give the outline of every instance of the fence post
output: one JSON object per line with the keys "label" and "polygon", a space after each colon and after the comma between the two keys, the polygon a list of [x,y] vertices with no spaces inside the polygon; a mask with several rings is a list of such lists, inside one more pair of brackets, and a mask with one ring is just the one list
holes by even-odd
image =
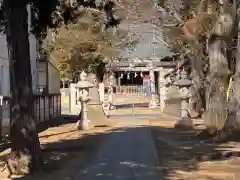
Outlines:
{"label": "fence post", "polygon": [[[48,116],[48,120],[52,119],[51,118],[51,96],[48,96],[48,110],[49,108],[48,114],[49,112]],[[44,110],[45,112],[45,109]]]}
{"label": "fence post", "polygon": [[58,103],[59,99],[59,95],[57,95],[56,104],[56,112],[57,116],[59,116],[58,112],[59,110]]}
{"label": "fence post", "polygon": [[46,114],[45,110],[46,102],[46,98],[45,100],[46,97],[44,95],[43,100],[44,112],[43,110],[44,118],[43,116],[44,120],[45,122],[46,120]]}
{"label": "fence post", "polygon": [[41,116],[41,106],[40,99],[37,95],[36,99],[37,97],[38,110],[38,116],[37,120],[38,124],[39,124]]}
{"label": "fence post", "polygon": [[[57,101],[58,109],[58,116],[62,115],[61,114],[61,95],[59,95],[58,98],[58,103]],[[70,94],[69,95],[70,97]]]}
{"label": "fence post", "polygon": [[0,136],[2,137],[3,136],[2,131],[3,125],[2,120],[3,122],[3,107],[4,103],[3,105],[4,101],[2,99],[2,103],[0,105],[0,119],[1,117],[0,122],[0,126],[1,124],[0,131]]}
{"label": "fence post", "polygon": [[52,100],[53,102],[53,106],[52,104],[53,108],[53,116],[55,119],[55,95],[54,94]]}
{"label": "fence post", "polygon": [[49,120],[52,120],[54,116],[54,95],[51,95],[51,119]]}

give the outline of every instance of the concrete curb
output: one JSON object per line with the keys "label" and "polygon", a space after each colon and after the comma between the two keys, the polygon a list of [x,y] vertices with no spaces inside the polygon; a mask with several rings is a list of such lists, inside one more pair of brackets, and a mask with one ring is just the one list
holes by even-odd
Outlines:
{"label": "concrete curb", "polygon": [[159,157],[158,159],[158,154],[155,141],[153,135],[152,128],[152,124],[150,119],[149,122],[150,127],[148,128],[150,128],[150,132],[152,137],[152,142],[154,146],[153,155],[155,159],[156,163],[155,161],[156,164],[154,165],[159,166],[160,166]]}
{"label": "concrete curb", "polygon": [[155,161],[155,165],[157,170],[157,174],[160,175],[158,176],[163,178],[164,176],[163,170],[160,168],[160,163],[158,155],[158,152],[156,146],[155,140],[153,136],[152,127],[151,122],[148,124],[150,124],[150,128],[149,126],[150,130],[149,128],[152,138],[152,142],[154,147],[153,148],[153,154]]}

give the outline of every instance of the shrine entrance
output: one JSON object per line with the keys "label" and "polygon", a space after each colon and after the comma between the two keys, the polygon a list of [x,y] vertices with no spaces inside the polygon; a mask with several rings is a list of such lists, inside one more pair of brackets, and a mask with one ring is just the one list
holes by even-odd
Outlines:
{"label": "shrine entrance", "polygon": [[[133,116],[146,115],[150,115],[159,116],[160,114],[158,87],[158,83],[154,83],[154,86],[151,85],[150,73],[146,71],[141,72],[137,71],[131,71],[127,72],[122,71],[114,73],[114,78],[117,82],[114,83],[113,88],[112,103],[113,107],[110,111],[110,115],[129,115]],[[155,107],[151,107],[151,103],[153,98],[153,94],[155,99],[156,97]],[[154,82],[157,82],[158,74],[156,71],[154,74]]]}
{"label": "shrine entrance", "polygon": [[[156,92],[157,94],[157,88],[158,84],[154,83],[154,88],[152,91],[150,76],[149,77],[149,72],[143,72],[132,71],[128,72],[115,72],[115,78],[119,81],[114,85],[115,89],[114,93],[118,99],[115,100],[117,101],[122,96],[128,99],[126,100],[122,99],[121,101],[125,101],[126,105],[128,101],[128,104],[136,103],[138,103],[134,101],[142,100],[144,101],[141,103],[150,103],[150,99],[148,98],[151,98],[152,92]],[[155,80],[154,82],[157,82],[157,73],[155,73]],[[130,97],[138,98],[137,100],[133,101],[134,100]]]}
{"label": "shrine entrance", "polygon": [[112,109],[110,110],[112,115],[116,113],[121,115],[132,114],[133,116],[150,114],[156,116],[161,114],[165,105],[165,101],[167,97],[167,91],[168,87],[165,86],[168,79],[165,79],[165,74],[166,74],[174,70],[176,65],[175,57],[171,57],[166,60],[158,58],[134,59],[127,59],[115,62],[113,61],[109,64],[106,65],[106,68],[109,73],[108,74],[103,82],[106,90],[109,93],[105,93],[106,101],[104,102],[110,102]]}

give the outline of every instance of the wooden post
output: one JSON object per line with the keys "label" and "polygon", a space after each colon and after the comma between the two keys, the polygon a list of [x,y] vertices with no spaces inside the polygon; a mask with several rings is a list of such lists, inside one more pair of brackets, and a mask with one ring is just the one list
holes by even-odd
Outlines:
{"label": "wooden post", "polygon": [[154,69],[153,64],[151,61],[149,73],[150,79],[151,94],[152,98],[150,103],[149,106],[150,108],[154,108],[157,107],[156,96],[155,86],[155,82]]}
{"label": "wooden post", "polygon": [[158,79],[159,97],[160,95],[159,100],[160,98],[160,105],[161,113],[164,111],[166,96],[165,79],[164,77],[165,73],[164,75],[164,70],[162,67],[159,72]]}

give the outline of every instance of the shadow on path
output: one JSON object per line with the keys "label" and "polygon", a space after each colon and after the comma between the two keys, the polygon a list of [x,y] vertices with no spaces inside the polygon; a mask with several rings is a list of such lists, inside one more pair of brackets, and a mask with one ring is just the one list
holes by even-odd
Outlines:
{"label": "shadow on path", "polygon": [[[76,123],[78,119],[78,116],[72,115],[64,115],[64,113],[61,117],[54,119],[50,121],[46,121],[41,123],[37,126],[37,129],[38,133],[42,132],[51,127],[55,127],[60,126],[65,124]],[[0,152],[1,152],[9,148],[10,147],[10,143],[7,137],[0,139]],[[66,133],[68,133],[67,131]]]}
{"label": "shadow on path", "polygon": [[240,159],[237,159],[240,155],[239,151],[235,148],[240,139],[239,137],[234,139],[229,139],[229,143],[218,143],[214,142],[212,138],[206,138],[204,139],[197,136],[198,130],[180,130],[172,128],[168,128],[155,126],[151,128],[155,140],[155,144],[158,152],[159,166],[162,170],[166,179],[173,177],[177,179],[192,180],[190,179],[201,180],[205,179],[224,180],[228,179],[230,180],[234,180],[235,175],[240,171]]}
{"label": "shadow on path", "polygon": [[[43,151],[49,151],[52,155],[46,162],[46,167],[50,167],[50,170],[46,170],[46,174],[53,173],[60,168],[60,162],[64,161],[67,162],[68,154],[73,151],[80,153],[84,151],[92,152],[93,154],[89,159],[87,164],[83,167],[74,166],[75,170],[65,174],[57,179],[92,180],[131,180],[151,180],[168,179],[173,176],[175,176],[177,171],[185,171],[190,173],[199,169],[199,163],[208,159],[201,158],[207,155],[225,151],[223,150],[219,150],[219,145],[223,148],[231,148],[231,146],[225,146],[211,142],[210,140],[203,141],[196,136],[196,130],[187,131],[183,131],[171,128],[143,126],[139,126],[137,127],[131,127],[117,128],[109,130],[104,133],[87,134],[79,139],[71,140],[63,140],[58,142],[50,143],[43,145]],[[158,161],[157,159],[154,142],[151,136],[153,131],[154,140],[158,150]],[[30,179],[39,180],[35,177],[22,177],[21,180],[28,180]],[[102,138],[101,142],[99,146],[94,145],[94,140],[96,143]],[[221,161],[222,159],[214,158],[209,161]],[[69,162],[67,166],[71,167],[71,162]]]}
{"label": "shadow on path", "polygon": [[[23,177],[14,179],[25,180],[31,180],[52,179],[56,178],[60,180],[70,179],[79,180],[120,180],[124,179],[139,180],[150,180],[169,179],[177,175],[178,170],[190,173],[200,169],[200,163],[204,161],[217,162],[223,161],[223,158],[219,155],[226,151],[231,151],[232,146],[228,144],[213,143],[210,139],[203,140],[196,136],[197,130],[181,130],[157,126],[152,126],[145,125],[139,126],[134,123],[131,126],[121,127],[105,131],[104,133],[96,133],[82,132],[83,135],[78,138],[72,139],[63,139],[58,141],[42,144],[42,149],[44,154],[46,153],[45,159],[44,172],[36,175]],[[58,126],[65,124],[74,123],[77,121],[77,117],[71,116],[66,116],[62,119],[47,125],[47,122],[42,130],[49,127]],[[79,159],[75,159],[74,163],[72,159],[73,153],[76,157],[80,154],[84,154],[81,159],[87,159],[85,165],[79,164]],[[61,134],[68,133],[78,133],[78,131],[73,129],[72,131],[61,132]],[[56,132],[48,135],[43,135],[48,137],[58,135]],[[147,120],[139,118],[137,122],[143,122]],[[235,138],[234,142],[238,142],[240,138]],[[129,119],[124,119],[126,126]],[[155,146],[158,150],[156,155]],[[223,169],[227,168],[225,165]],[[60,173],[58,171],[65,171]],[[154,137],[155,141],[151,138]]]}
{"label": "shadow on path", "polygon": [[135,108],[144,107],[149,107],[149,103],[129,103],[127,104],[119,104],[113,105],[117,108],[116,109],[131,108],[134,106]]}

